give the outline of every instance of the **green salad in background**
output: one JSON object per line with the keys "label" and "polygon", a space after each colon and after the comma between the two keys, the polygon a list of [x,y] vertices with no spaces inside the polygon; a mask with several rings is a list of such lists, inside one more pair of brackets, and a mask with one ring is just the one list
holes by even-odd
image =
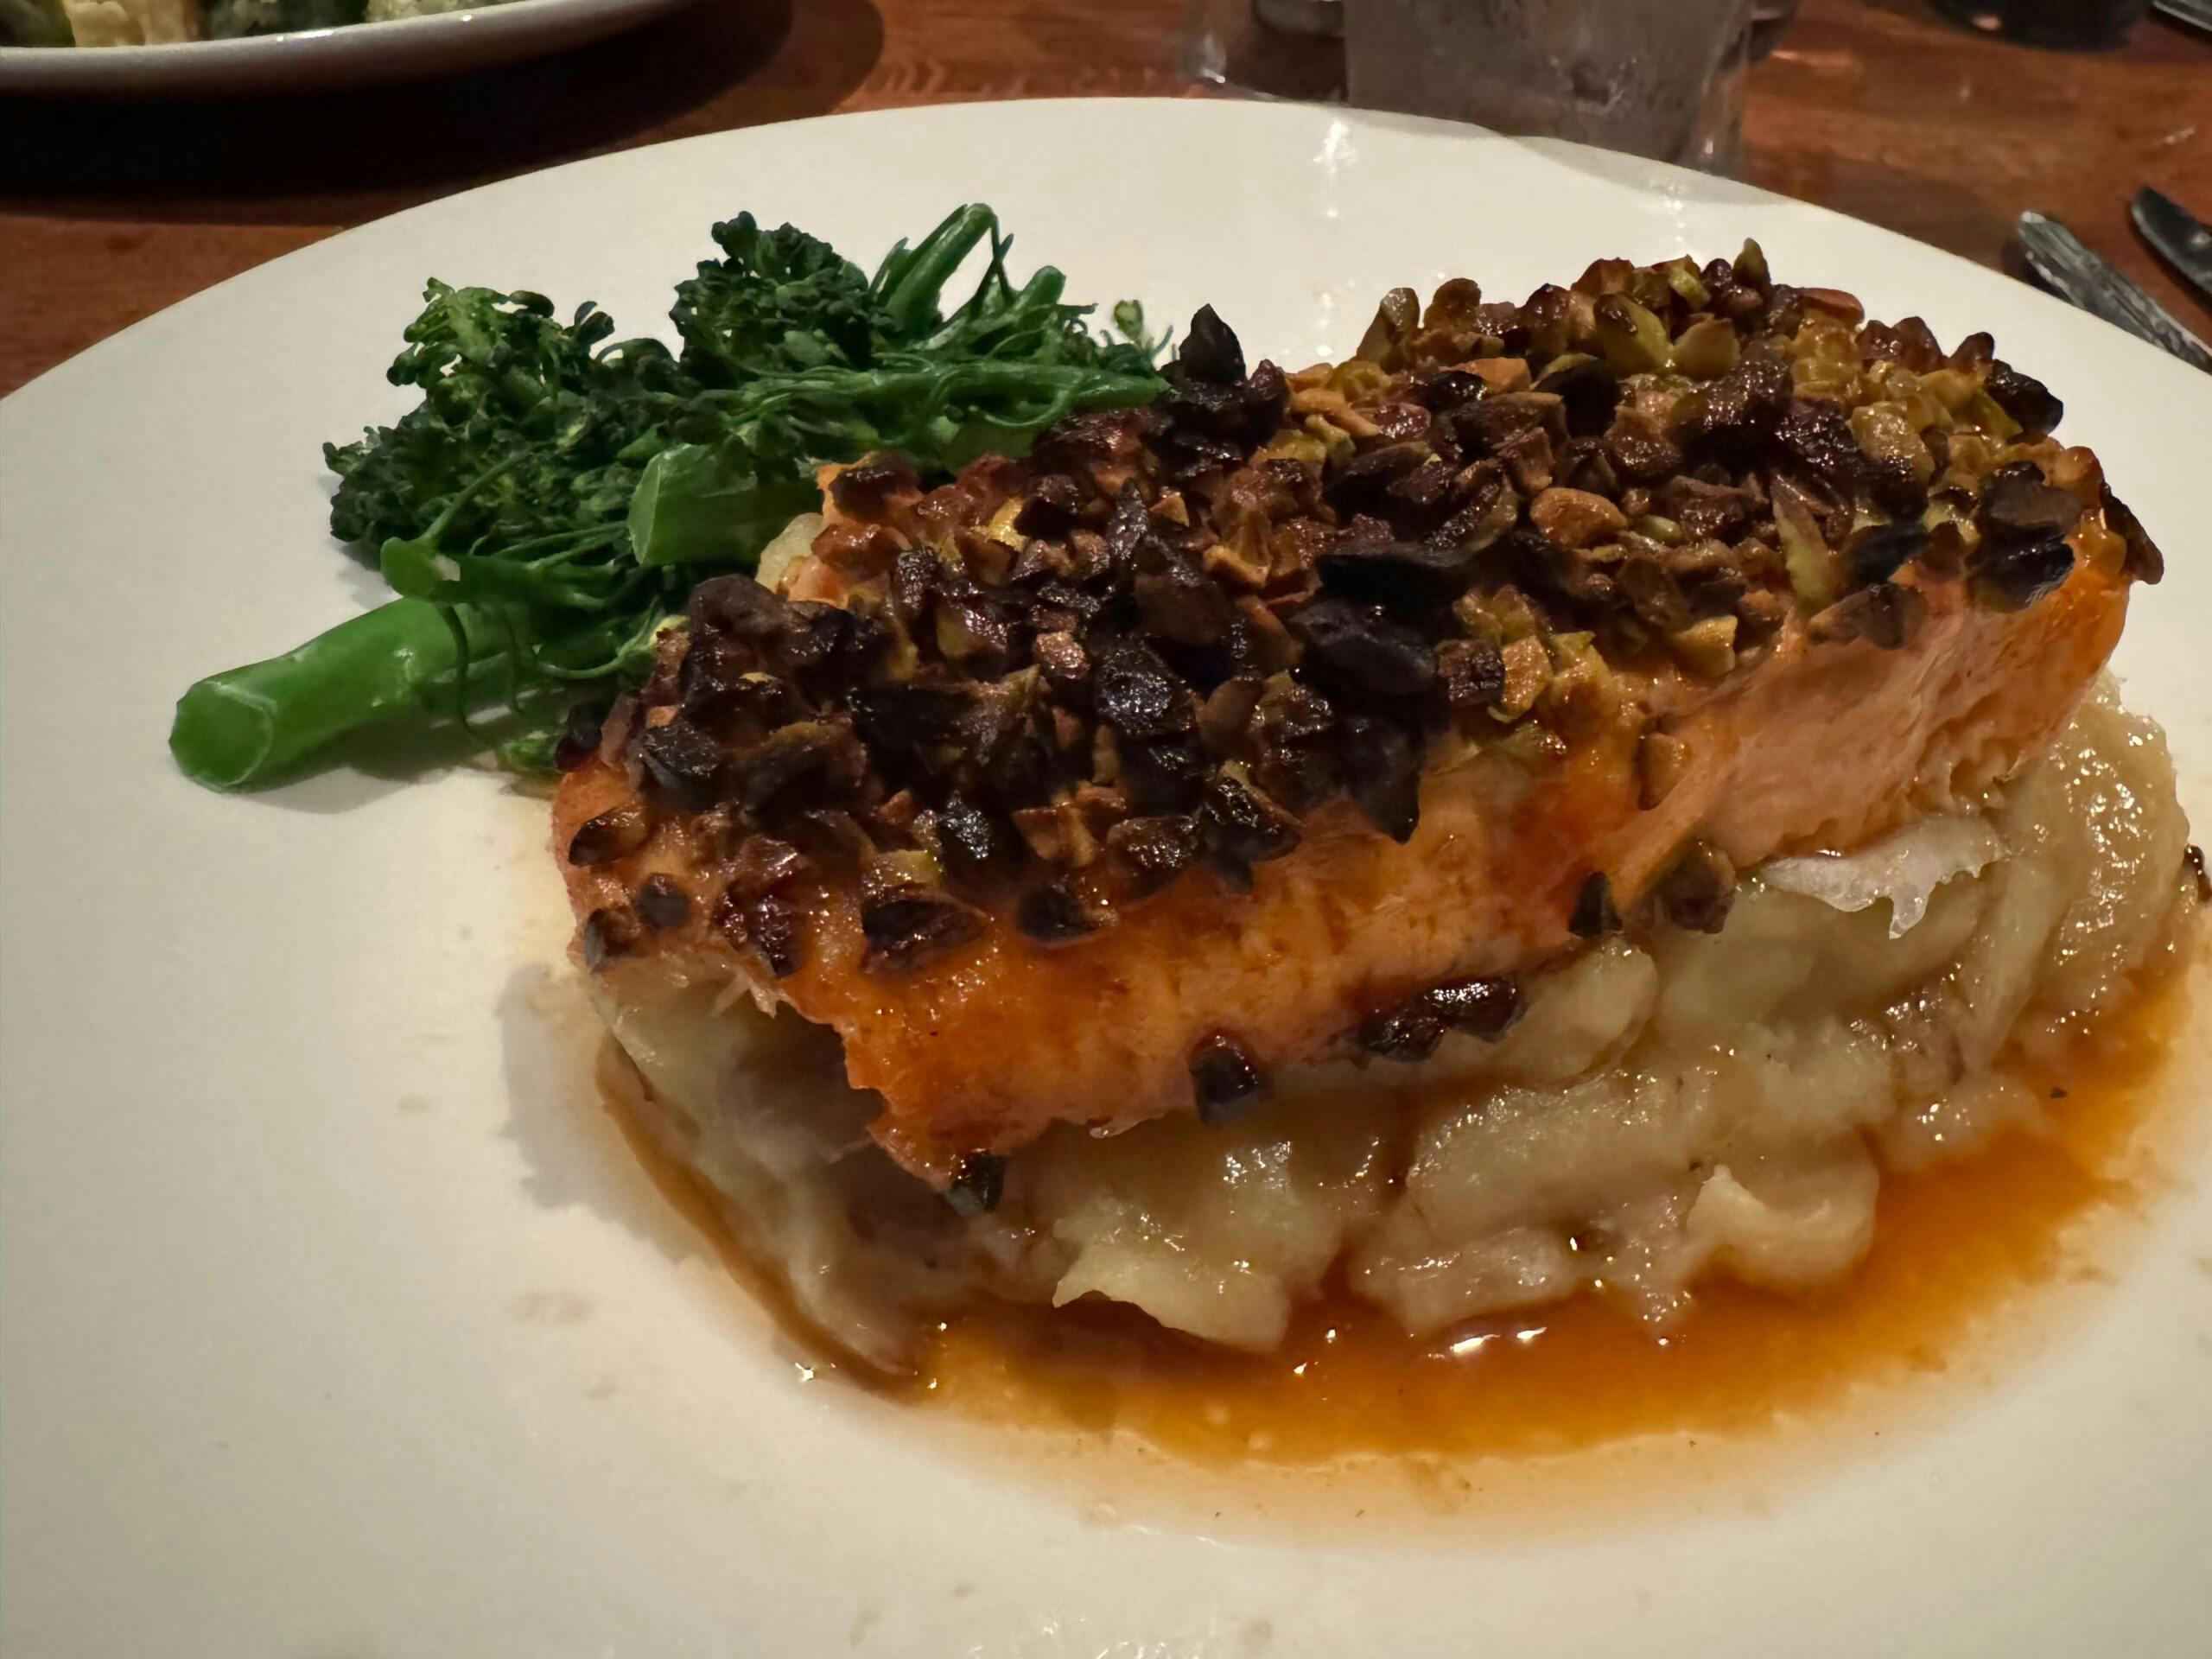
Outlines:
{"label": "green salad in background", "polygon": [[[340,483],[331,505],[332,533],[372,559],[397,597],[277,657],[202,679],[180,700],[169,744],[181,769],[210,788],[261,785],[340,760],[352,739],[373,739],[385,755],[484,755],[519,772],[546,770],[569,719],[644,679],[661,629],[680,617],[690,589],[709,576],[755,567],[763,547],[797,515],[818,506],[817,467],[877,449],[902,450],[928,474],[947,475],[985,452],[1021,453],[1039,431],[1075,412],[1147,403],[1162,387],[1138,307],[1116,306],[1111,334],[1095,334],[1051,266],[1017,284],[1006,267],[1009,242],[988,206],[960,207],[916,245],[897,244],[871,276],[823,241],[789,226],[766,231],[746,213],[712,230],[721,253],[675,289],[676,350],[653,339],[613,340],[613,321],[588,302],[563,322],[543,296],[432,283],[388,378],[423,396],[397,423],[323,451]],[[988,263],[967,298],[945,309],[946,285],[979,246]]]}

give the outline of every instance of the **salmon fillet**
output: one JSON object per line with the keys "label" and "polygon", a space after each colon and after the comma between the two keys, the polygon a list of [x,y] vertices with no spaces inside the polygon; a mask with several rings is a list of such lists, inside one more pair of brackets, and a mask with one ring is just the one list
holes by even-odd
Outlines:
{"label": "salmon fillet", "polygon": [[941,1185],[1065,1122],[1115,1129],[1167,1112],[1230,1109],[1278,1071],[1363,1042],[1377,1054],[1433,1044],[1436,1020],[1510,1020],[1516,976],[1578,948],[1646,903],[1687,925],[1719,925],[1732,872],[1781,853],[1854,848],[1920,814],[1977,800],[2050,742],[2118,640],[2131,580],[2156,577],[2158,556],[2087,454],[2050,438],[2057,402],[1974,339],[1946,355],[1920,324],[1865,325],[1847,296],[1773,285],[1751,248],[1733,264],[1599,267],[1516,307],[1449,283],[1425,311],[1394,294],[1354,360],[1294,374],[1245,369],[1233,338],[1202,313],[1160,407],[1069,423],[1020,461],[993,457],[931,491],[893,457],[830,474],[827,521],[810,551],[761,575],[703,585],[645,693],[618,709],[558,791],[554,829],[587,966],[611,981],[673,957],[838,1033],[851,1083],[881,1097],[876,1138],[906,1168]]}

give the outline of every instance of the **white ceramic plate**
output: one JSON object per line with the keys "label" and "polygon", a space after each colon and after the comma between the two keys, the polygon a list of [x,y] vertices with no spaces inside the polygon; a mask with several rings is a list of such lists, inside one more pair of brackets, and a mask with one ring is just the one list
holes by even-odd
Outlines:
{"label": "white ceramic plate", "polygon": [[148,98],[242,92],[291,92],[442,74],[549,54],[604,38],[687,2],[683,0],[516,0],[514,4],[262,36],[147,46],[87,48],[0,47],[0,92]]}
{"label": "white ceramic plate", "polygon": [[1849,1438],[1821,1473],[1713,1490],[1655,1522],[1628,1503],[1612,1523],[1416,1532],[1358,1517],[1294,1536],[1093,1503],[1079,1465],[960,1456],[918,1415],[800,1372],[588,1103],[585,1036],[557,1036],[563,917],[538,805],[475,773],[401,787],[349,774],[252,799],[205,794],[172,772],[162,747],[171,700],[197,674],[290,645],[367,600],[372,585],[327,543],[317,442],[404,406],[380,378],[426,274],[601,300],[630,329],[652,327],[716,216],[793,217],[863,258],[972,198],[1000,207],[1027,260],[1059,262],[1084,296],[1143,296],[1163,320],[1211,300],[1256,351],[1300,361],[1351,347],[1384,287],[1466,272],[1514,296],[1600,256],[1729,252],[1756,234],[1782,276],[1853,289],[1878,316],[1922,311],[1947,340],[1987,326],[2012,359],[2050,381],[2172,560],[2165,586],[2141,594],[2121,658],[2134,702],[2167,723],[2197,822],[2212,823],[2201,495],[2212,381],[2004,277],[1802,205],[1621,159],[1294,107],[1095,101],[950,109],[814,121],[613,156],[435,203],[291,255],[124,332],[0,404],[0,1651],[27,1659],[385,1656],[2171,1656],[2202,1652],[2212,1614],[2212,1207],[2187,1171],[2126,1265],[2060,1342],[1924,1432]]}

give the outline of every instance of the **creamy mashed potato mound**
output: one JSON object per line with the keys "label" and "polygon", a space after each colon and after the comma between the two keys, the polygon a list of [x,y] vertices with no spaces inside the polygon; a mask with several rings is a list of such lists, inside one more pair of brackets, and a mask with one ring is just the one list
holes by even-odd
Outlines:
{"label": "creamy mashed potato mound", "polygon": [[1527,982],[1528,1014],[1495,1044],[1454,1033],[1420,1065],[1341,1060],[1281,1077],[1267,1108],[1225,1128],[1179,1116],[1107,1138],[1064,1126],[1008,1162],[1003,1202],[989,1215],[961,1218],[868,1141],[874,1099],[844,1084],[836,1038],[675,965],[593,990],[648,1088],[637,1103],[656,1140],[717,1193],[740,1241],[787,1281],[798,1309],[829,1336],[880,1366],[906,1363],[922,1322],[984,1294],[1058,1304],[1103,1296],[1210,1343],[1265,1351],[1332,1273],[1417,1335],[1593,1288],[1658,1331],[1685,1317],[1701,1275],[1811,1287],[1847,1274],[1869,1245],[1882,1173],[1965,1155],[2051,1108],[2007,1072],[2007,1052],[2045,1055],[2117,1006],[2174,934],[2186,835],[2164,737],[2103,683],[2055,747],[1994,797],[1918,823],[1848,859],[1813,854],[1748,874],[1724,928],[1707,935],[1644,920]]}

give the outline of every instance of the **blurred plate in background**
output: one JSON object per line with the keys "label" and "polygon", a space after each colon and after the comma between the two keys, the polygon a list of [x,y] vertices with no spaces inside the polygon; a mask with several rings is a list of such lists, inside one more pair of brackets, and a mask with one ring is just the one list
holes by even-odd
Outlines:
{"label": "blurred plate in background", "polygon": [[275,35],[145,46],[84,48],[0,47],[0,95],[37,93],[146,98],[242,92],[283,92],[440,74],[540,55],[599,40],[684,3],[687,0],[514,0],[499,6]]}

